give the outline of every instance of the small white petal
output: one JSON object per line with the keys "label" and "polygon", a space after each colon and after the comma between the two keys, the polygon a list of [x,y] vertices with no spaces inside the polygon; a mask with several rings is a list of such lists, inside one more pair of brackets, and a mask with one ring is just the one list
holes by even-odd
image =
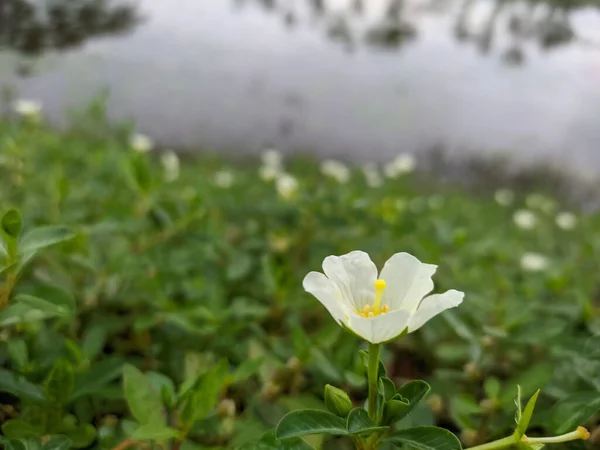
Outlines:
{"label": "small white petal", "polygon": [[347,316],[341,297],[341,293],[335,284],[322,273],[313,271],[306,275],[303,281],[303,286],[305,290],[313,295],[322,303],[332,316],[338,323],[345,323]]}
{"label": "small white petal", "polygon": [[375,289],[374,284],[377,278],[377,269],[375,265],[371,260],[368,254],[362,251],[354,251],[341,256],[328,256],[323,262],[323,268],[324,272],[338,287],[345,301],[352,307],[361,310],[366,304],[372,304],[375,297]]}
{"label": "small white petal", "polygon": [[386,288],[383,292],[382,303],[388,305],[391,310],[402,309],[410,312],[414,312],[422,299],[426,295],[433,290],[434,284],[431,278],[437,269],[436,265],[422,263],[415,257],[405,252],[393,255],[385,264],[380,274],[380,278],[386,281]]}
{"label": "small white petal", "polygon": [[350,314],[350,318],[347,325],[352,331],[364,339],[375,344],[388,341],[400,335],[407,327],[411,315],[410,312],[403,310],[396,310],[388,313],[369,318],[365,318],[352,313]]}
{"label": "small white petal", "polygon": [[440,313],[450,308],[456,307],[462,303],[464,297],[464,293],[456,290],[450,290],[442,294],[434,294],[423,299],[417,310],[410,319],[409,324],[409,333],[415,331],[425,324],[428,321]]}
{"label": "small white petal", "polygon": [[566,230],[570,230],[574,228],[577,224],[577,218],[574,214],[567,212],[560,212],[556,217],[556,224],[562,229]]}
{"label": "small white petal", "polygon": [[529,230],[533,229],[536,225],[537,219],[534,213],[528,210],[520,210],[514,213],[513,219],[515,223],[518,227],[522,229]]}
{"label": "small white petal", "polygon": [[549,264],[549,259],[545,256],[541,254],[533,252],[527,252],[522,255],[520,262],[521,268],[526,271],[533,272],[537,272],[542,271],[548,268]]}

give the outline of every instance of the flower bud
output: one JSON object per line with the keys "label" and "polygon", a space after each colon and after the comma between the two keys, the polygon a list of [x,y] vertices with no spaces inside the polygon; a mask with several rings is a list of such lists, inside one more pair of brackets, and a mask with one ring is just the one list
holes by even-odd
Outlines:
{"label": "flower bud", "polygon": [[431,395],[427,401],[428,406],[430,407],[435,414],[438,414],[442,412],[444,404],[443,401],[442,397],[438,395]]}
{"label": "flower bud", "polygon": [[478,434],[476,430],[470,429],[466,429],[461,432],[460,437],[461,441],[465,444],[466,447],[470,447],[476,445],[477,441]]}
{"label": "flower bud", "polygon": [[221,418],[230,417],[234,417],[236,413],[236,405],[234,400],[226,398],[221,401],[217,407],[217,413]]}
{"label": "flower bud", "polygon": [[346,417],[352,408],[353,406],[351,401],[348,395],[342,390],[331,385],[327,384],[325,387],[324,396],[326,406],[329,411],[341,417]]}

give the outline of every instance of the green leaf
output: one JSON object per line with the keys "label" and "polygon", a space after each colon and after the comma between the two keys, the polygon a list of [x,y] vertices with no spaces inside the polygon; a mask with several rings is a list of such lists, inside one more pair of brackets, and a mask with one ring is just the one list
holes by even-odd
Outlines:
{"label": "green leaf", "polygon": [[248,359],[244,361],[230,374],[229,379],[230,377],[229,384],[236,384],[244,381],[254,375],[258,372],[265,357],[258,357],[256,358]]}
{"label": "green leaf", "polygon": [[28,364],[29,359],[29,355],[28,348],[26,342],[22,339],[12,339],[7,342],[7,350],[10,356],[11,360],[18,368],[21,368]]}
{"label": "green leaf", "polygon": [[386,442],[389,442],[397,446],[406,445],[413,449],[422,450],[462,450],[460,442],[454,434],[447,430],[437,427],[425,426],[400,430],[395,432],[385,439]]}
{"label": "green leaf", "polygon": [[324,411],[306,409],[308,410],[300,410],[292,411],[287,414],[281,419],[276,428],[276,439],[285,439],[307,435],[316,434],[341,435],[347,435],[346,422],[345,420],[331,413]]}
{"label": "green leaf", "polygon": [[314,448],[300,437],[291,438],[280,441],[275,438],[275,431],[271,430],[264,434],[259,441],[246,443],[236,449],[239,450],[314,450]]}
{"label": "green leaf", "polygon": [[406,416],[413,409],[407,400],[405,401],[393,399],[385,402],[384,406],[383,419],[382,424],[390,425],[400,420]]}
{"label": "green leaf", "polygon": [[514,400],[515,405],[516,407],[515,417],[515,421],[518,425],[520,423],[522,414],[521,388],[520,385],[517,385],[517,394]]}
{"label": "green leaf", "polygon": [[514,436],[520,439],[526,431],[529,425],[535,406],[540,390],[538,390],[530,399],[527,404],[523,411],[514,434]]}
{"label": "green leaf", "polygon": [[144,440],[159,441],[174,438],[180,438],[180,432],[175,429],[162,424],[153,424],[151,423],[140,426],[131,436],[131,439],[143,441]]}
{"label": "green leaf", "polygon": [[0,443],[4,445],[4,450],[41,450],[42,446],[41,442],[39,438],[15,439],[6,439],[2,436],[0,436]]}
{"label": "green leaf", "polygon": [[163,403],[172,406],[176,398],[176,392],[174,383],[172,379],[165,375],[161,373],[157,372],[146,372],[145,375],[148,380],[149,380],[152,387],[156,392],[160,392]]}
{"label": "green leaf", "polygon": [[121,376],[123,369],[123,360],[117,357],[113,357],[101,361],[92,365],[88,371],[81,373],[77,373],[75,379],[75,388],[71,398],[74,400],[83,396],[92,394],[96,394],[104,389],[106,385]]}
{"label": "green leaf", "polygon": [[39,437],[43,434],[31,424],[23,420],[17,419],[9,420],[2,425],[2,431],[3,435],[10,439],[23,439],[32,437],[35,438]]}
{"label": "green leaf", "polygon": [[354,408],[348,415],[346,425],[349,434],[354,434],[358,435],[367,434],[371,434],[375,432],[384,430],[388,428],[387,426],[378,426],[369,416],[366,410],[362,408]]}
{"label": "green leaf", "polygon": [[76,308],[76,302],[74,296],[68,291],[58,286],[47,284],[37,286],[34,293],[35,297],[42,299],[58,307],[62,308],[71,312],[75,312]]}
{"label": "green leaf", "polygon": [[61,435],[55,435],[50,438],[43,446],[43,450],[68,450],[72,447],[72,442],[67,436]]}
{"label": "green leaf", "polygon": [[96,324],[86,329],[82,338],[81,349],[83,358],[90,361],[100,354],[106,343],[107,337],[107,327],[101,324]]}
{"label": "green leaf", "polygon": [[14,298],[9,306],[0,311],[0,326],[6,326],[37,321],[58,317],[68,317],[72,315],[74,311],[62,305],[55,304],[50,301],[29,295],[23,294],[19,294]]}
{"label": "green leaf", "polygon": [[396,388],[394,382],[390,379],[386,377],[379,378],[379,384],[378,388],[379,392],[383,397],[385,401],[392,399],[396,393]]}
{"label": "green leaf", "polygon": [[327,384],[324,390],[324,402],[327,409],[332,413],[338,416],[345,418],[352,409],[352,402],[347,393],[340,389],[331,385]]}
{"label": "green leaf", "polygon": [[296,357],[302,362],[306,362],[310,358],[311,352],[311,343],[309,338],[303,328],[296,324],[292,325],[292,341]]}
{"label": "green leaf", "polygon": [[13,239],[17,239],[22,229],[22,217],[20,212],[16,209],[9,209],[3,216],[0,221],[0,225],[5,235]]}
{"label": "green leaf", "polygon": [[85,448],[91,445],[96,438],[97,432],[93,425],[89,424],[82,424],[84,425],[77,426],[64,432],[67,436],[72,442],[72,447],[77,448]]}
{"label": "green leaf", "polygon": [[399,395],[403,398],[397,399],[395,400],[407,400],[409,404],[409,409],[403,414],[405,415],[409,414],[425,396],[431,389],[429,384],[424,381],[420,380],[414,380],[405,384],[397,391],[397,395]]}
{"label": "green leaf", "polygon": [[152,389],[150,382],[139,369],[127,363],[123,368],[123,388],[125,397],[128,403],[133,416],[142,426],[150,424],[156,426],[165,424],[165,420],[162,415],[163,407],[160,394]]}
{"label": "green leaf", "polygon": [[21,249],[24,254],[32,253],[55,244],[69,240],[75,237],[75,234],[72,230],[65,226],[43,226],[41,227],[35,228],[25,233],[21,241]]}
{"label": "green leaf", "polygon": [[74,389],[74,373],[72,365],[69,361],[63,358],[56,361],[45,381],[45,391],[46,397],[50,403],[57,405],[66,405],[70,399]]}
{"label": "green leaf", "polygon": [[200,376],[192,388],[186,391],[180,418],[180,420],[184,427],[189,429],[195,422],[205,418],[215,406],[218,399],[219,392],[223,386],[226,373],[228,369],[228,364],[226,359],[222,359],[218,364],[213,367],[210,371]]}
{"label": "green leaf", "polygon": [[34,403],[38,403],[42,402],[46,399],[43,391],[35,385],[26,380],[25,378],[14,373],[4,369],[0,369],[0,392],[7,392],[16,396],[22,400],[26,400]]}
{"label": "green leaf", "polygon": [[581,425],[585,424],[589,419],[600,411],[600,394],[597,392],[586,392],[572,395],[562,400],[556,404],[552,411],[552,421],[555,425],[557,434],[562,434],[570,431]]}

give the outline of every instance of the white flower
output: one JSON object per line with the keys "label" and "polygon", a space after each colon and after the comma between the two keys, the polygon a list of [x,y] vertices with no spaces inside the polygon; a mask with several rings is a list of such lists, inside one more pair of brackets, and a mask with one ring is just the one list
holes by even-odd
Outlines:
{"label": "white flower", "polygon": [[166,152],[161,155],[161,162],[163,166],[165,173],[165,178],[167,182],[171,182],[176,180],[179,176],[180,170],[180,163],[178,155],[173,151],[171,150]]}
{"label": "white flower", "polygon": [[570,230],[574,228],[577,224],[577,218],[574,214],[567,212],[561,212],[556,216],[555,220],[557,225],[564,230]]}
{"label": "white flower", "polygon": [[383,179],[376,165],[372,163],[368,163],[362,169],[365,179],[367,185],[372,188],[376,188],[382,186],[383,182]]}
{"label": "white flower", "polygon": [[396,158],[385,165],[384,170],[385,175],[389,178],[396,178],[401,175],[414,171],[416,164],[416,160],[413,155],[405,153],[406,154],[399,154]]}
{"label": "white flower", "polygon": [[508,189],[500,189],[495,192],[495,193],[494,197],[496,202],[501,205],[503,206],[507,206],[513,203],[514,199],[515,196],[513,191]]}
{"label": "white flower", "polygon": [[276,182],[276,188],[280,196],[285,199],[289,199],[294,196],[298,189],[298,182],[296,178],[289,174],[283,173],[277,177]]}
{"label": "white flower", "polygon": [[135,151],[139,153],[146,153],[150,151],[154,148],[154,144],[152,140],[147,136],[142,134],[137,133],[130,136],[129,143],[130,147]]}
{"label": "white flower", "polygon": [[538,253],[531,252],[527,252],[522,255],[520,263],[522,269],[531,272],[536,272],[545,270],[549,266],[549,261],[547,257]]}
{"label": "white flower", "polygon": [[321,163],[321,171],[323,174],[336,180],[340,183],[346,183],[350,178],[350,171],[347,166],[342,163],[338,161],[332,160],[326,160]]}
{"label": "white flower", "polygon": [[528,210],[519,210],[514,214],[513,219],[515,223],[519,228],[527,230],[533,229],[536,225],[537,220],[535,214]]}
{"label": "white flower", "polygon": [[214,182],[218,187],[223,188],[228,188],[232,186],[234,182],[234,175],[230,171],[226,170],[220,170],[215,174],[214,178]]}
{"label": "white flower", "polygon": [[276,167],[276,168],[281,167],[282,163],[282,156],[280,152],[274,149],[268,149],[263,152],[261,156],[262,161],[265,166]]}
{"label": "white flower", "polygon": [[422,263],[415,257],[407,253],[397,253],[386,262],[378,278],[378,270],[367,254],[361,251],[354,251],[342,256],[328,256],[323,262],[323,273],[311,272],[304,278],[303,285],[304,289],[315,296],[325,307],[337,322],[369,342],[377,344],[389,341],[403,334],[415,331],[435,316],[445,310],[460,305],[465,294],[454,289],[441,294],[428,295],[434,286],[431,278],[437,269],[436,265]]}
{"label": "white flower", "polygon": [[42,111],[42,105],[39,101],[23,99],[20,99],[13,102],[13,108],[16,113],[24,117],[36,117],[40,115]]}

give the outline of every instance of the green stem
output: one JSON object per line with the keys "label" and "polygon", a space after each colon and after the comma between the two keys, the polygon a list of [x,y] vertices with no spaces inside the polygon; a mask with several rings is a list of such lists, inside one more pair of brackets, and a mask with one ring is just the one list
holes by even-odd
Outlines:
{"label": "green stem", "polygon": [[377,423],[377,394],[378,374],[381,345],[379,344],[371,344],[370,342],[368,352],[368,410],[369,416]]}
{"label": "green stem", "polygon": [[464,450],[498,450],[508,448],[514,445],[518,442],[516,438],[513,435],[491,442],[466,449]]}

